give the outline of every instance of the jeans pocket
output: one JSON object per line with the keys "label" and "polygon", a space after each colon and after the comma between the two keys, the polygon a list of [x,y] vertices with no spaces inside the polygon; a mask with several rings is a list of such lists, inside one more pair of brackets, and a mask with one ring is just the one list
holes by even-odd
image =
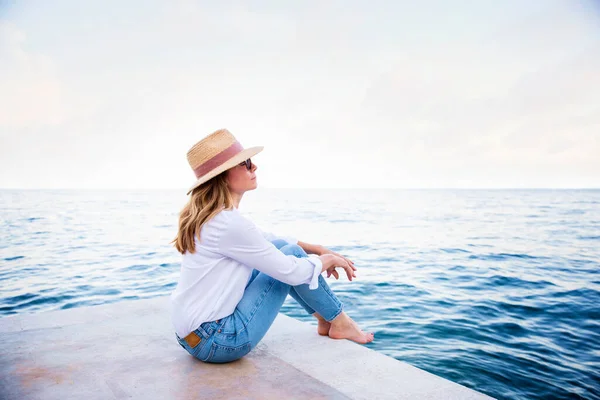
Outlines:
{"label": "jeans pocket", "polygon": [[205,362],[214,363],[224,363],[231,362],[237,360],[241,358],[250,352],[251,348],[250,342],[244,344],[239,346],[231,346],[221,345],[213,342],[211,348],[210,354]]}
{"label": "jeans pocket", "polygon": [[212,341],[210,339],[206,340],[203,339],[195,348],[191,349],[190,354],[201,361],[202,361],[206,362],[209,357],[211,354],[211,343]]}

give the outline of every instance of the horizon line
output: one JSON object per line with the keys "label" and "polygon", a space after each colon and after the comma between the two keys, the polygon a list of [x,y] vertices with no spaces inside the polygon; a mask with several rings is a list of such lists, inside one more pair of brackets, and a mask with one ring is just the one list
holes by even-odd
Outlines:
{"label": "horizon line", "polygon": [[[256,189],[297,190],[378,190],[599,190],[600,186],[578,187],[512,187],[508,186],[496,187],[471,187],[458,186],[454,187],[261,187]],[[158,187],[151,188],[145,187],[134,188],[114,187],[99,187],[95,188],[87,187],[59,187],[55,188],[45,187],[34,188],[28,187],[0,187],[0,190],[21,190],[25,191],[32,190],[42,190],[46,191],[57,190],[64,190],[73,191],[77,190],[84,191],[97,191],[101,190],[118,191],[178,191],[187,192],[188,188]]]}

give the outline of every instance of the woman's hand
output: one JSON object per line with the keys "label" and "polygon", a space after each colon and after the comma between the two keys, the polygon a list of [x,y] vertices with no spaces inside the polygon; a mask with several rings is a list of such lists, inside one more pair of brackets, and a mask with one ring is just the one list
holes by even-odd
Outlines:
{"label": "woman's hand", "polygon": [[[327,254],[331,254],[342,258],[348,262],[352,268],[356,271],[356,268],[354,266],[354,262],[347,258],[331,250],[319,245],[318,253],[316,254],[322,255]],[[333,274],[336,279],[339,279],[339,275],[335,269],[331,270],[327,270],[327,276],[328,278]]]}
{"label": "woman's hand", "polygon": [[352,278],[357,276],[355,274],[356,268],[350,261],[345,258],[341,256],[333,254],[324,254],[319,256],[320,259],[323,265],[322,272],[327,271],[327,277],[330,277],[332,275],[337,279],[339,279],[339,275],[335,268],[339,267],[344,269],[347,275],[349,281],[352,281]]}

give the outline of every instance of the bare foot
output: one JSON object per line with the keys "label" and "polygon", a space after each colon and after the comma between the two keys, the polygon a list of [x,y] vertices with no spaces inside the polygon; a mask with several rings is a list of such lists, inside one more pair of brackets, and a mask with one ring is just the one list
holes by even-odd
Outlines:
{"label": "bare foot", "polygon": [[332,321],[329,331],[329,337],[336,339],[347,339],[362,344],[368,343],[374,341],[374,334],[362,331],[354,321],[343,312]]}
{"label": "bare foot", "polygon": [[327,321],[322,317],[319,314],[315,313],[316,314],[312,314],[317,318],[318,322],[318,328],[317,330],[319,335],[324,336],[328,336],[331,325],[331,323]]}
{"label": "bare foot", "polygon": [[324,336],[328,336],[330,331],[331,323],[328,322],[324,320],[319,320],[318,323],[318,328],[317,330],[319,335]]}

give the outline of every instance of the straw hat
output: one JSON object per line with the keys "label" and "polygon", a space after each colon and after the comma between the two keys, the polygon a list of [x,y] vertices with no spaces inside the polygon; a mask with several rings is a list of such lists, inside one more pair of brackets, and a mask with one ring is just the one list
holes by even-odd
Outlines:
{"label": "straw hat", "polygon": [[220,129],[207,136],[198,142],[188,151],[187,156],[188,162],[194,173],[197,179],[193,186],[188,190],[187,194],[191,194],[192,190],[214,177],[264,150],[262,146],[245,149],[227,129]]}

